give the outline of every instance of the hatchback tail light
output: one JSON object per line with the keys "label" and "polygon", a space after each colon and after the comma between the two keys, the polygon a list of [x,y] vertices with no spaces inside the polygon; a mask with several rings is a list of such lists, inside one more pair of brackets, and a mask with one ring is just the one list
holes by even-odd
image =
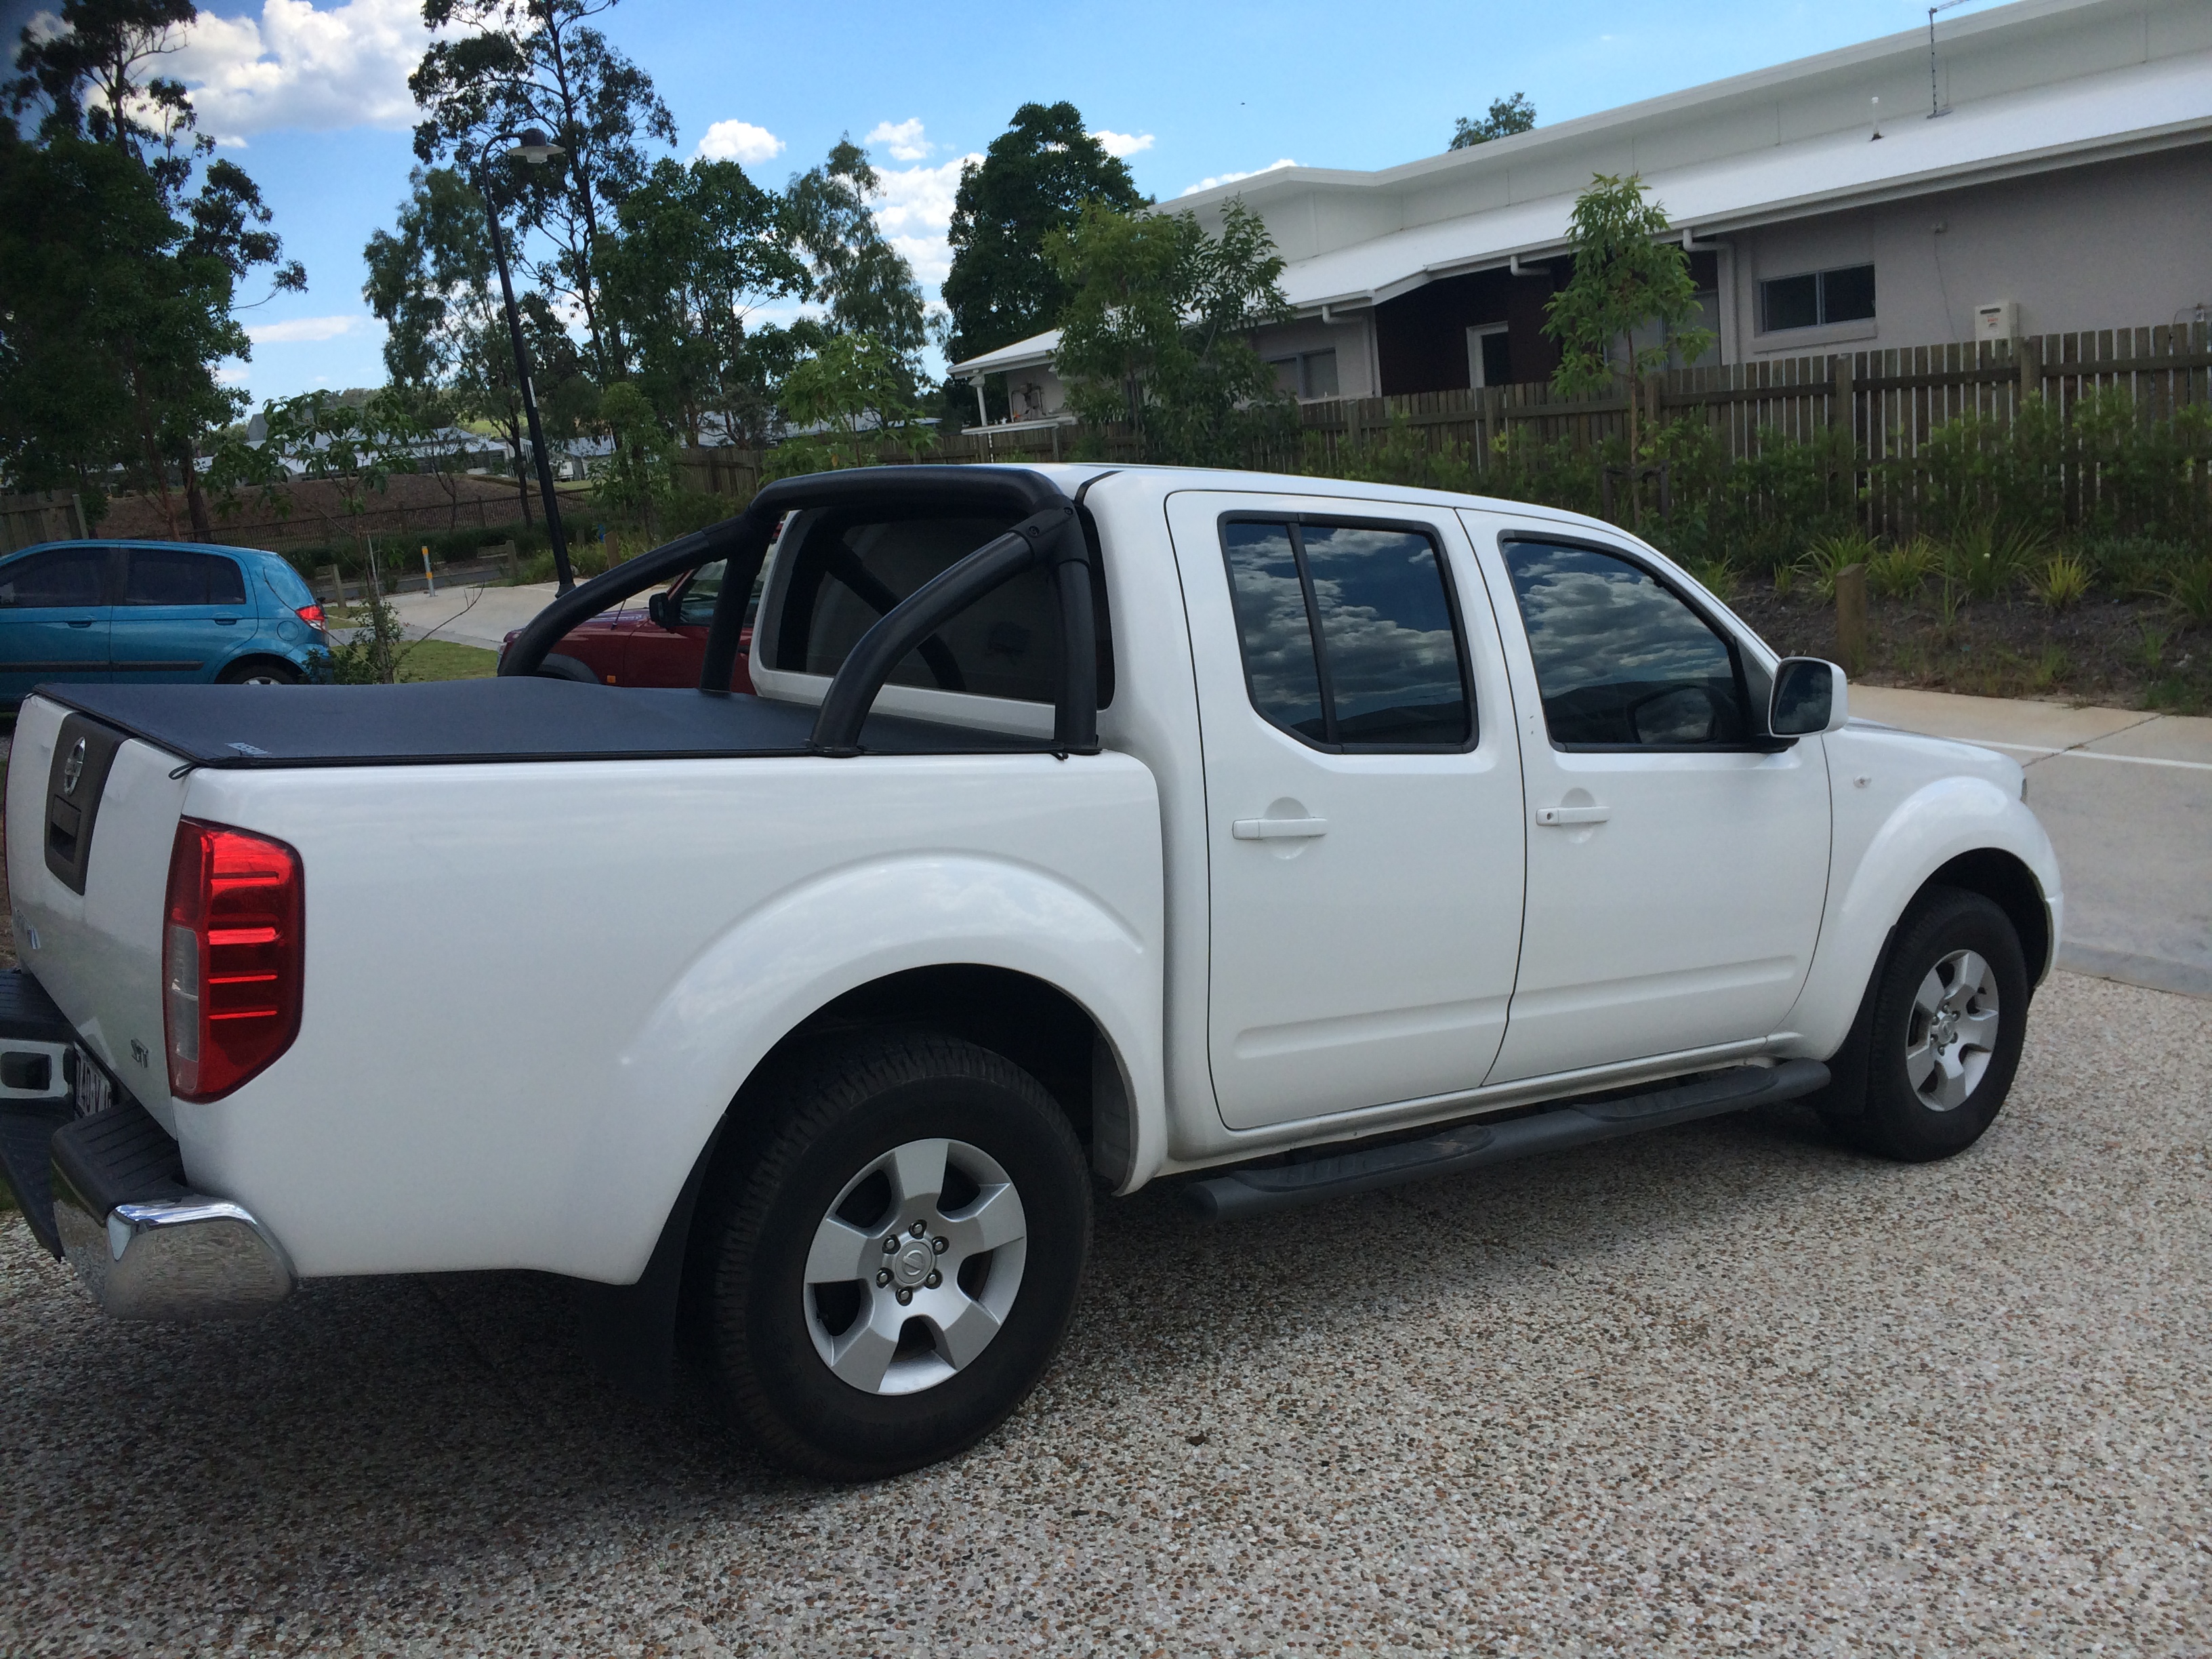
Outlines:
{"label": "hatchback tail light", "polygon": [[296,851],[281,842],[219,825],[185,818],[178,825],[169,874],[164,958],[166,1032],[171,1091],[183,1099],[207,1102],[230,1092],[275,1060],[295,1040],[301,1022],[303,966],[301,864]]}
{"label": "hatchback tail light", "polygon": [[297,608],[296,613],[302,622],[311,628],[320,630],[325,628],[325,612],[323,607],[319,604]]}

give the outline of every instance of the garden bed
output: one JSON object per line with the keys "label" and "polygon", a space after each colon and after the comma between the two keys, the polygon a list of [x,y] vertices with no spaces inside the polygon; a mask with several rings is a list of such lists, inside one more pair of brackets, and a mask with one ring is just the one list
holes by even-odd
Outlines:
{"label": "garden bed", "polygon": [[[1865,683],[1997,697],[2046,697],[2123,708],[2155,708],[2198,714],[2212,710],[2212,628],[2186,625],[2162,600],[2093,597],[2057,612],[2029,598],[1965,600],[1947,628],[1939,600],[1932,592],[1915,599],[1869,599],[1868,657],[1854,678]],[[1723,597],[1779,653],[1839,659],[1834,605],[1802,580],[1785,596],[1765,580],[1744,580]]]}

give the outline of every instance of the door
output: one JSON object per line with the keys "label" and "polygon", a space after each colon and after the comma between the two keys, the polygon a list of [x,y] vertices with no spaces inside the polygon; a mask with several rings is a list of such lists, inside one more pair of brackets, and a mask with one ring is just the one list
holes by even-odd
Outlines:
{"label": "door", "polygon": [[43,682],[104,682],[109,678],[109,576],[111,549],[99,545],[77,545],[33,552],[0,564],[0,699],[11,704]]}
{"label": "door", "polygon": [[[669,592],[674,609],[671,626],[663,626],[642,616],[624,634],[623,684],[688,688],[697,686],[709,628],[721,588],[726,562],[719,560],[702,565]],[[731,690],[742,692],[751,690],[745,652],[742,644],[732,670]],[[757,584],[747,611],[745,642],[760,599]]]}
{"label": "door", "polygon": [[1170,498],[1170,521],[1192,635],[1205,767],[1210,884],[1209,1056],[1221,1115],[1231,1127],[1247,1128],[1475,1087],[1491,1065],[1504,1028],[1517,952],[1524,847],[1521,787],[1495,625],[1451,514],[1392,504],[1187,492]]}
{"label": "door", "polygon": [[212,678],[223,663],[249,646],[258,625],[239,564],[227,556],[166,547],[127,549],[120,601],[113,613],[111,647],[114,678],[129,683],[179,682]]}
{"label": "door", "polygon": [[1815,736],[1778,750],[1762,739],[1741,643],[1635,550],[1469,514],[1468,526],[1506,625],[1530,816],[1527,908],[1517,983],[1493,1084],[1766,1036],[1793,1006],[1817,939],[1829,864],[1830,804],[1822,740]]}

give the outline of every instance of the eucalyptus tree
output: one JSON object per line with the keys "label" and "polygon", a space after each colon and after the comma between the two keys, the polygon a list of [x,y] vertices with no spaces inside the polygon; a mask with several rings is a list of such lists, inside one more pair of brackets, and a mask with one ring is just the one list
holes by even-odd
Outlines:
{"label": "eucalyptus tree", "polygon": [[[437,35],[408,82],[423,118],[414,130],[415,153],[425,164],[450,157],[464,173],[498,179],[502,209],[513,203],[525,230],[544,235],[551,252],[525,263],[543,289],[573,303],[583,320],[592,369],[602,386],[626,373],[628,349],[621,331],[602,314],[602,264],[617,234],[616,211],[647,174],[647,143],[676,144],[676,125],[647,73],[609,42],[592,21],[611,9],[615,0],[423,0],[422,21]],[[483,168],[511,136],[532,126],[546,131],[565,155],[549,167]]]}
{"label": "eucalyptus tree", "polygon": [[883,234],[869,198],[879,193],[879,181],[865,149],[842,137],[822,165],[791,179],[784,210],[796,250],[807,268],[811,297],[827,307],[827,325],[832,333],[868,335],[907,365],[909,377],[927,338],[925,302],[909,264]]}
{"label": "eucalyptus tree", "polygon": [[[209,433],[236,417],[243,400],[216,378],[222,360],[250,355],[250,342],[234,318],[240,283],[265,266],[276,291],[304,289],[303,269],[283,259],[270,210],[252,179],[231,160],[214,159],[181,82],[155,72],[198,14],[189,0],[65,0],[58,13],[23,31],[4,97],[15,118],[6,132],[4,191],[17,205],[5,232],[19,246],[1,264],[11,336],[0,362],[8,471],[20,487],[40,488],[70,472],[88,485],[118,463],[143,472],[173,535],[179,525],[170,474],[179,472],[194,529],[211,533],[195,460]],[[41,407],[53,425],[17,422],[30,406]]]}
{"label": "eucalyptus tree", "polygon": [[759,434],[768,418],[771,387],[747,319],[763,301],[806,295],[810,273],[792,247],[784,204],[756,185],[735,161],[698,159],[686,166],[664,158],[617,210],[621,236],[606,256],[605,300],[633,349],[633,382],[664,424],[696,446],[709,429],[725,440]]}

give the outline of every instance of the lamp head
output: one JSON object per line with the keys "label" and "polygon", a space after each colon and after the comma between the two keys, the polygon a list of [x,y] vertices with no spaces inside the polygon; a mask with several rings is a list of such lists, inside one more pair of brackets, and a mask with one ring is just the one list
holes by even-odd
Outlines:
{"label": "lamp head", "polygon": [[541,165],[563,158],[566,153],[563,148],[551,142],[543,131],[535,127],[525,128],[518,136],[514,147],[505,152],[502,159],[509,161],[520,160],[532,165]]}

